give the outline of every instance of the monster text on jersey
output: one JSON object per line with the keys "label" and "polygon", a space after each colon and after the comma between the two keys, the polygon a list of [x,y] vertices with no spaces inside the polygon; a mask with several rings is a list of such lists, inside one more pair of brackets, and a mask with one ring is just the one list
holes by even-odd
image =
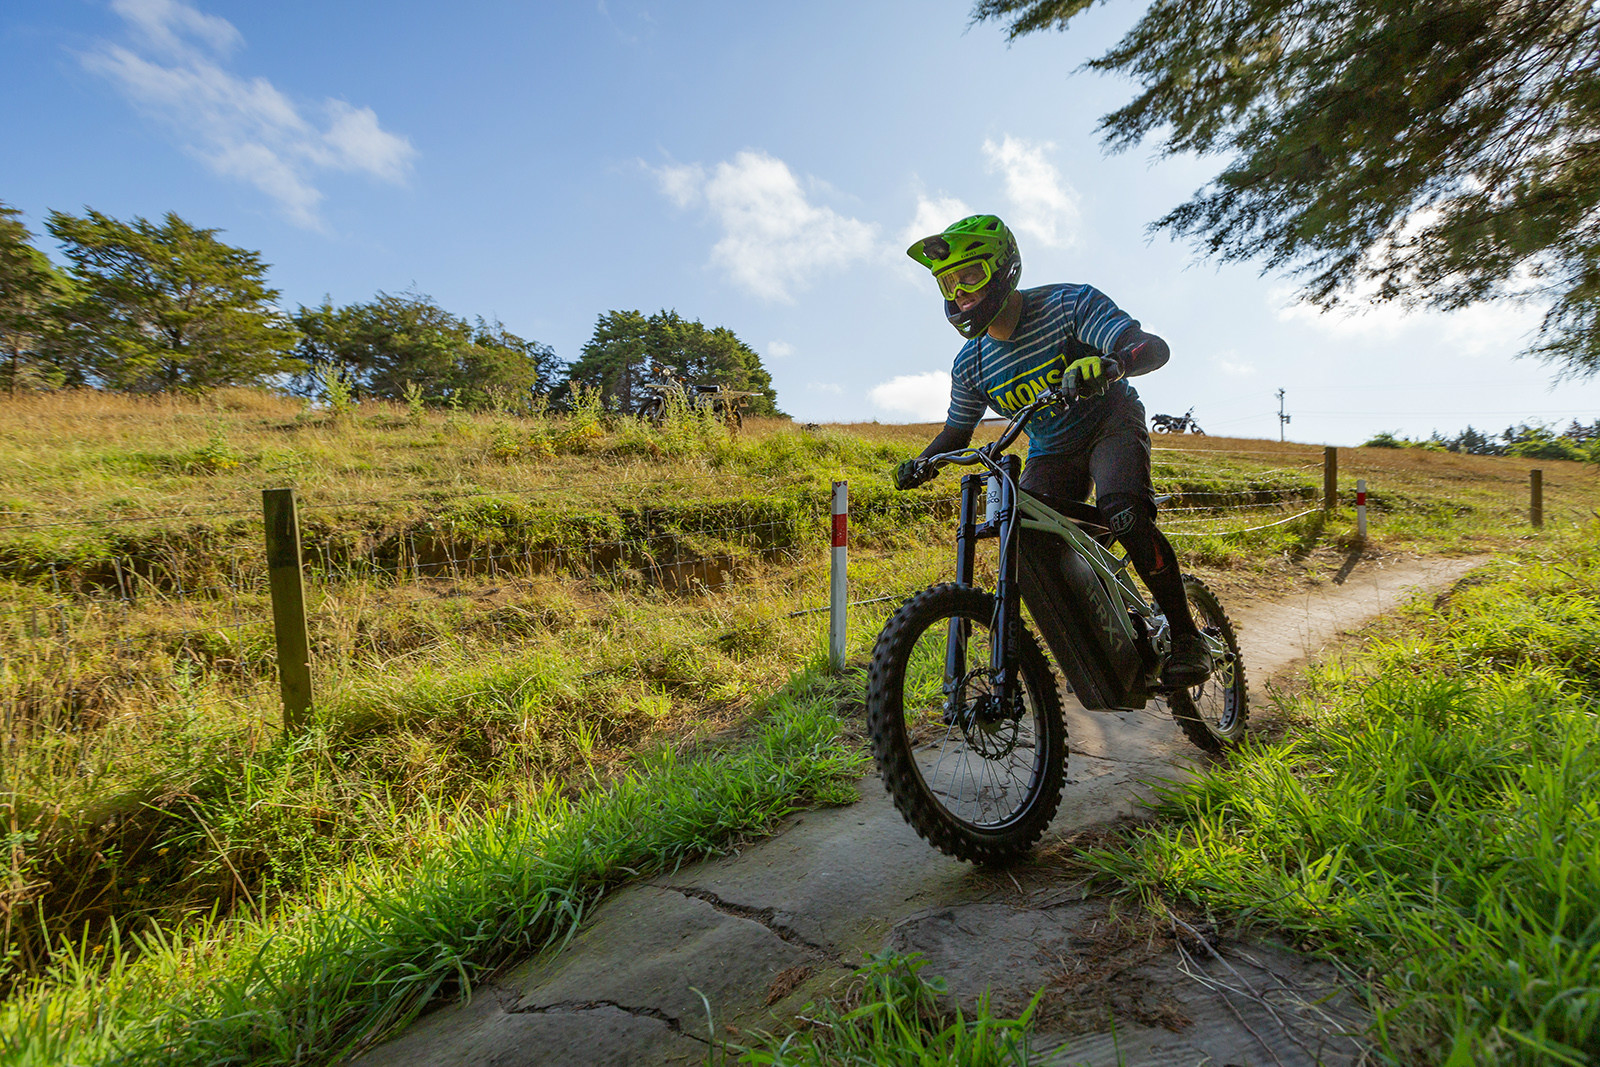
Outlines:
{"label": "monster text on jersey", "polygon": [[[1049,386],[1059,384],[1067,366],[1078,357],[1109,353],[1123,331],[1138,324],[1100,291],[1088,285],[1060,284],[1021,290],[1023,306],[1014,335],[1006,342],[982,334],[968,341],[957,355],[952,373],[952,394],[946,424],[963,428],[975,427],[989,406],[1006,415],[1022,409]],[[1067,408],[1054,408],[1038,414],[1029,425],[1030,455],[1070,453],[1082,445],[1107,411],[1106,399],[1138,396],[1124,380],[1112,384],[1101,397],[1089,398]]]}

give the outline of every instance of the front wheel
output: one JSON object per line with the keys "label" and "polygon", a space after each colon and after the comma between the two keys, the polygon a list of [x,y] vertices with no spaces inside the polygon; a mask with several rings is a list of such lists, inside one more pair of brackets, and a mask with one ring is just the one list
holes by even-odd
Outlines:
{"label": "front wheel", "polygon": [[1248,716],[1247,687],[1244,664],[1233,625],[1217,598],[1201,580],[1191,575],[1184,575],[1187,599],[1195,621],[1208,644],[1221,646],[1223,655],[1215,656],[1212,674],[1199,685],[1171,693],[1167,699],[1171,714],[1190,741],[1207,752],[1217,753],[1240,743],[1244,737]]}
{"label": "front wheel", "polygon": [[1058,807],[1065,776],[1066,734],[1056,680],[1035,638],[1018,624],[1019,699],[1015,708],[1004,708],[991,673],[991,626],[996,598],[969,586],[946,584],[930,588],[909,599],[886,624],[876,644],[869,672],[867,710],[874,755],[886,786],[901,814],[924,839],[946,854],[974,863],[999,864],[1024,854],[1042,835]]}

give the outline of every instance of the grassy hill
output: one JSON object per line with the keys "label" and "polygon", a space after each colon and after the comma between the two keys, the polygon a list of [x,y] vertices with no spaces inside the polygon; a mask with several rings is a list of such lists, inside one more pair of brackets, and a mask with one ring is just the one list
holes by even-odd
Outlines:
{"label": "grassy hill", "polygon": [[[833,479],[849,480],[852,506],[852,655],[861,655],[898,599],[949,574],[953,476],[907,495],[893,492],[887,473],[931,438],[934,426],[747,424],[741,433],[682,413],[658,427],[585,409],[565,416],[445,413],[366,405],[339,417],[258,393],[226,392],[198,401],[71,394],[0,401],[0,810],[7,848],[0,871],[1,987],[20,1005],[52,989],[103,999],[108,981],[134,996],[140,957],[171,960],[170,982],[203,970],[192,953],[264,936],[280,914],[397,879],[500,819],[525,816],[541,835],[638,788],[674,810],[704,812],[673,837],[600,864],[586,886],[756,830],[788,805],[828,796],[858,751],[832,714],[850,687],[824,678],[827,492]],[[1384,449],[1339,450],[1341,507],[1322,510],[1322,447],[1206,437],[1156,437],[1155,479],[1173,497],[1163,520],[1188,564],[1229,595],[1281,592],[1332,576],[1353,552],[1493,552],[1568,535],[1600,502],[1593,471],[1579,465]],[[317,706],[312,728],[287,736],[281,726],[262,550],[261,489],[292,485],[300,499]],[[749,759],[749,788],[709,805],[674,792],[686,767]],[[1356,544],[1350,497],[1357,477],[1368,480],[1372,536]],[[1527,524],[1529,469],[1544,469],[1546,530]]]}

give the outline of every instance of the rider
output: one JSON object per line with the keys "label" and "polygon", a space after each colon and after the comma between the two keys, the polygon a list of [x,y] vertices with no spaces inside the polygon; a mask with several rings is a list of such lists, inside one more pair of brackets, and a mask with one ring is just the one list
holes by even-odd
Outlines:
{"label": "rider", "polygon": [[[1055,284],[1019,291],[1020,254],[1012,231],[995,215],[973,215],[913,244],[906,253],[933,273],[945,300],[945,316],[967,340],[955,358],[947,423],[918,459],[967,446],[987,406],[1009,416],[1045,390],[1070,379],[1086,394],[1075,403],[1038,410],[1028,427],[1030,446],[1019,487],[1045,499],[1086,500],[1092,480],[1102,520],[1120,542],[1171,626],[1172,650],[1162,676],[1166,684],[1190,687],[1204,680],[1209,670],[1206,648],[1190,612],[1174,550],[1155,525],[1149,442],[1142,402],[1123,378],[1155,371],[1167,362],[1170,349],[1162,339],[1145,331],[1105,295],[1087,284]],[[895,487],[910,490],[936,472],[909,458],[895,469]]]}

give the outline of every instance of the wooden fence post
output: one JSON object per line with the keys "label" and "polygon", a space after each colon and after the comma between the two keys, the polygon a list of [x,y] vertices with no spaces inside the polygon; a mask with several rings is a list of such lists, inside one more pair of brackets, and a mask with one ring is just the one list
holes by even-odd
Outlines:
{"label": "wooden fence post", "polygon": [[304,727],[309,720],[312,703],[312,686],[300,538],[294,493],[291,488],[263,490],[266,552],[285,731],[295,731]]}
{"label": "wooden fence post", "polygon": [[1536,528],[1542,528],[1543,524],[1542,475],[1542,469],[1531,469],[1530,474],[1530,517],[1532,525]]}
{"label": "wooden fence post", "polygon": [[1324,510],[1331,511],[1337,509],[1337,448],[1333,446],[1325,446],[1324,453]]}

